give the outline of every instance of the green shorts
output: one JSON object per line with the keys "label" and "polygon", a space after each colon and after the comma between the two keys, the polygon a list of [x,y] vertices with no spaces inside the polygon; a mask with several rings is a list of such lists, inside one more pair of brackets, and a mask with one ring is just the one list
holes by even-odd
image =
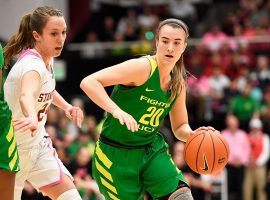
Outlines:
{"label": "green shorts", "polygon": [[147,191],[154,199],[158,199],[171,193],[177,189],[179,181],[180,180],[186,183],[186,181],[181,172],[174,164],[168,151],[168,146],[161,135],[157,134],[154,141],[149,146],[137,149],[128,149],[116,147],[97,141],[95,152],[93,159],[93,174],[99,186],[100,190],[106,198],[115,200],[119,199],[124,200],[142,200],[144,191]]}
{"label": "green shorts", "polygon": [[14,131],[12,123],[10,120],[8,121],[1,118],[0,125],[0,169],[3,169],[9,171],[15,172],[19,171],[19,160],[16,142],[14,136]]}

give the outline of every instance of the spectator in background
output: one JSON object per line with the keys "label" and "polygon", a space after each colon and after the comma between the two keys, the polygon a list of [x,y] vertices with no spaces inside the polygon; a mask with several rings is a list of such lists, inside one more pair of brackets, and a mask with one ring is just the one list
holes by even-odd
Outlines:
{"label": "spectator in background", "polygon": [[218,127],[224,120],[224,112],[222,109],[222,108],[221,104],[225,94],[224,93],[225,89],[229,87],[230,83],[230,79],[223,73],[222,72],[220,66],[215,66],[213,70],[213,74],[209,77],[210,97],[211,97],[210,101],[211,107],[211,111],[215,117],[213,117],[213,121],[214,127]]}
{"label": "spectator in background", "polygon": [[242,195],[245,167],[248,162],[250,154],[250,147],[248,138],[247,133],[243,130],[239,129],[239,122],[236,116],[232,114],[228,114],[226,118],[226,129],[222,130],[221,133],[225,138],[229,144],[230,149],[230,153],[227,166],[226,167],[227,171],[228,189],[228,200],[242,200],[243,194]]}
{"label": "spectator in background", "polygon": [[143,12],[138,14],[138,24],[141,30],[138,31],[142,31],[145,32],[148,31],[154,31],[158,23],[158,16],[152,13],[152,11],[151,7],[147,6],[144,6],[142,9]]}
{"label": "spectator in background", "polygon": [[[168,9],[169,10],[168,13],[170,13],[171,17],[177,18],[185,21],[192,31],[193,29],[194,31],[194,25],[196,24],[197,20],[197,11],[194,5],[188,0],[169,0]],[[190,34],[193,35],[193,33]]]}
{"label": "spectator in background", "polygon": [[202,38],[203,42],[203,43],[208,50],[212,51],[216,51],[225,43],[229,42],[229,39],[227,35],[221,30],[219,25],[213,25],[210,29],[209,31],[204,33]]}
{"label": "spectator in background", "polygon": [[122,17],[119,21],[117,25],[116,30],[117,33],[121,33],[123,36],[126,31],[128,26],[134,27],[132,28],[134,29],[136,33],[137,32],[139,27],[138,28],[137,15],[134,9],[128,9],[126,15]]}
{"label": "spectator in background", "polygon": [[109,41],[107,42],[111,41],[114,41],[115,37],[114,39],[115,31],[115,21],[113,17],[111,16],[106,16],[103,20],[102,26],[100,27],[98,35],[100,40],[100,41],[104,42]]}
{"label": "spectator in background", "polygon": [[252,72],[251,73],[251,80],[259,87],[263,90],[270,85],[270,69],[269,60],[267,56],[265,55],[260,55],[256,57],[256,67],[254,71]]}
{"label": "spectator in background", "polygon": [[249,123],[250,120],[253,116],[255,114],[258,112],[258,108],[259,108],[258,104],[255,99],[254,100],[251,96],[252,85],[250,83],[246,83],[245,87],[243,89],[240,94],[241,95],[236,96],[230,100],[230,111],[236,115],[240,122],[240,128],[246,130],[244,131],[248,131]]}
{"label": "spectator in background", "polygon": [[249,156],[248,165],[246,169],[245,168],[244,188],[243,192],[244,196],[244,200],[252,200],[254,195],[254,189],[256,192],[256,200],[266,200],[266,196],[265,187],[267,179],[267,163],[269,159],[270,155],[269,151],[270,149],[270,143],[269,136],[262,131],[263,126],[262,121],[258,118],[252,118],[249,123],[250,131],[248,136],[251,152]]}

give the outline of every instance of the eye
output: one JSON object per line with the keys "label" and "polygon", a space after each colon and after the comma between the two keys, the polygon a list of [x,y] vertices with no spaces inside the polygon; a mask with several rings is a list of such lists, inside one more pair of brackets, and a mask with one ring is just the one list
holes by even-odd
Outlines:
{"label": "eye", "polygon": [[168,41],[166,40],[161,41],[165,44],[168,44]]}
{"label": "eye", "polygon": [[177,45],[180,45],[180,42],[177,41],[173,44]]}
{"label": "eye", "polygon": [[62,34],[62,35],[66,35],[67,33],[67,31],[63,31]]}
{"label": "eye", "polygon": [[57,36],[57,33],[56,32],[52,32],[51,35],[53,36]]}

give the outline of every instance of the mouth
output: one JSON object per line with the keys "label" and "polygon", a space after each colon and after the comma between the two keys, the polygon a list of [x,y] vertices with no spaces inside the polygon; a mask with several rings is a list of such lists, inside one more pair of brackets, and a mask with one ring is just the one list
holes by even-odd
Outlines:
{"label": "mouth", "polygon": [[168,58],[173,58],[173,56],[168,54],[164,56]]}
{"label": "mouth", "polygon": [[62,50],[62,47],[56,47],[55,50],[60,51]]}

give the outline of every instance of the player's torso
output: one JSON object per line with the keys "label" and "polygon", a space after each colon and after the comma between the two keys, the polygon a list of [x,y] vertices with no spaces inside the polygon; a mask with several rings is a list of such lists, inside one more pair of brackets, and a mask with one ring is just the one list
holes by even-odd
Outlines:
{"label": "player's torso", "polygon": [[[0,45],[0,68],[2,75],[2,79],[0,91],[0,127],[4,126],[10,123],[11,116],[11,112],[9,108],[7,103],[4,98],[4,87],[3,87],[6,77],[6,70],[4,68],[4,61],[3,52],[1,44]],[[2,128],[0,129],[1,131],[2,129]]]}
{"label": "player's torso", "polygon": [[[115,86],[111,96],[112,100],[123,110],[131,115],[137,122],[140,129],[136,132],[132,132],[127,129],[125,125],[121,125],[118,119],[116,119],[109,113],[104,123],[102,134],[103,134],[111,139],[120,143],[130,145],[132,146],[145,144],[150,143],[153,139],[159,128],[161,122],[171,109],[171,105],[170,94],[162,90],[160,86],[160,80],[158,70],[156,66],[152,66],[152,72],[150,78],[142,85],[138,87],[127,87],[119,85]],[[156,65],[153,62],[152,65]]]}
{"label": "player's torso", "polygon": [[[47,111],[53,99],[53,95],[52,94],[55,89],[55,80],[53,72],[48,71],[43,61],[35,55],[26,55],[13,66],[6,80],[4,87],[5,93],[5,97],[12,111],[12,119],[19,119],[25,116],[22,113],[19,101],[20,82],[22,77],[25,72],[25,68],[31,64],[36,63],[35,69],[38,69],[41,77],[41,84],[39,87],[39,91],[36,99],[34,105],[37,112],[38,124],[38,128],[37,132],[40,133],[45,134],[44,126],[46,122],[47,116]],[[31,138],[31,133],[28,131],[22,133],[18,131],[15,132],[18,145],[22,143],[26,143],[25,141],[33,140],[35,138]],[[40,135],[36,139],[44,137]]]}

